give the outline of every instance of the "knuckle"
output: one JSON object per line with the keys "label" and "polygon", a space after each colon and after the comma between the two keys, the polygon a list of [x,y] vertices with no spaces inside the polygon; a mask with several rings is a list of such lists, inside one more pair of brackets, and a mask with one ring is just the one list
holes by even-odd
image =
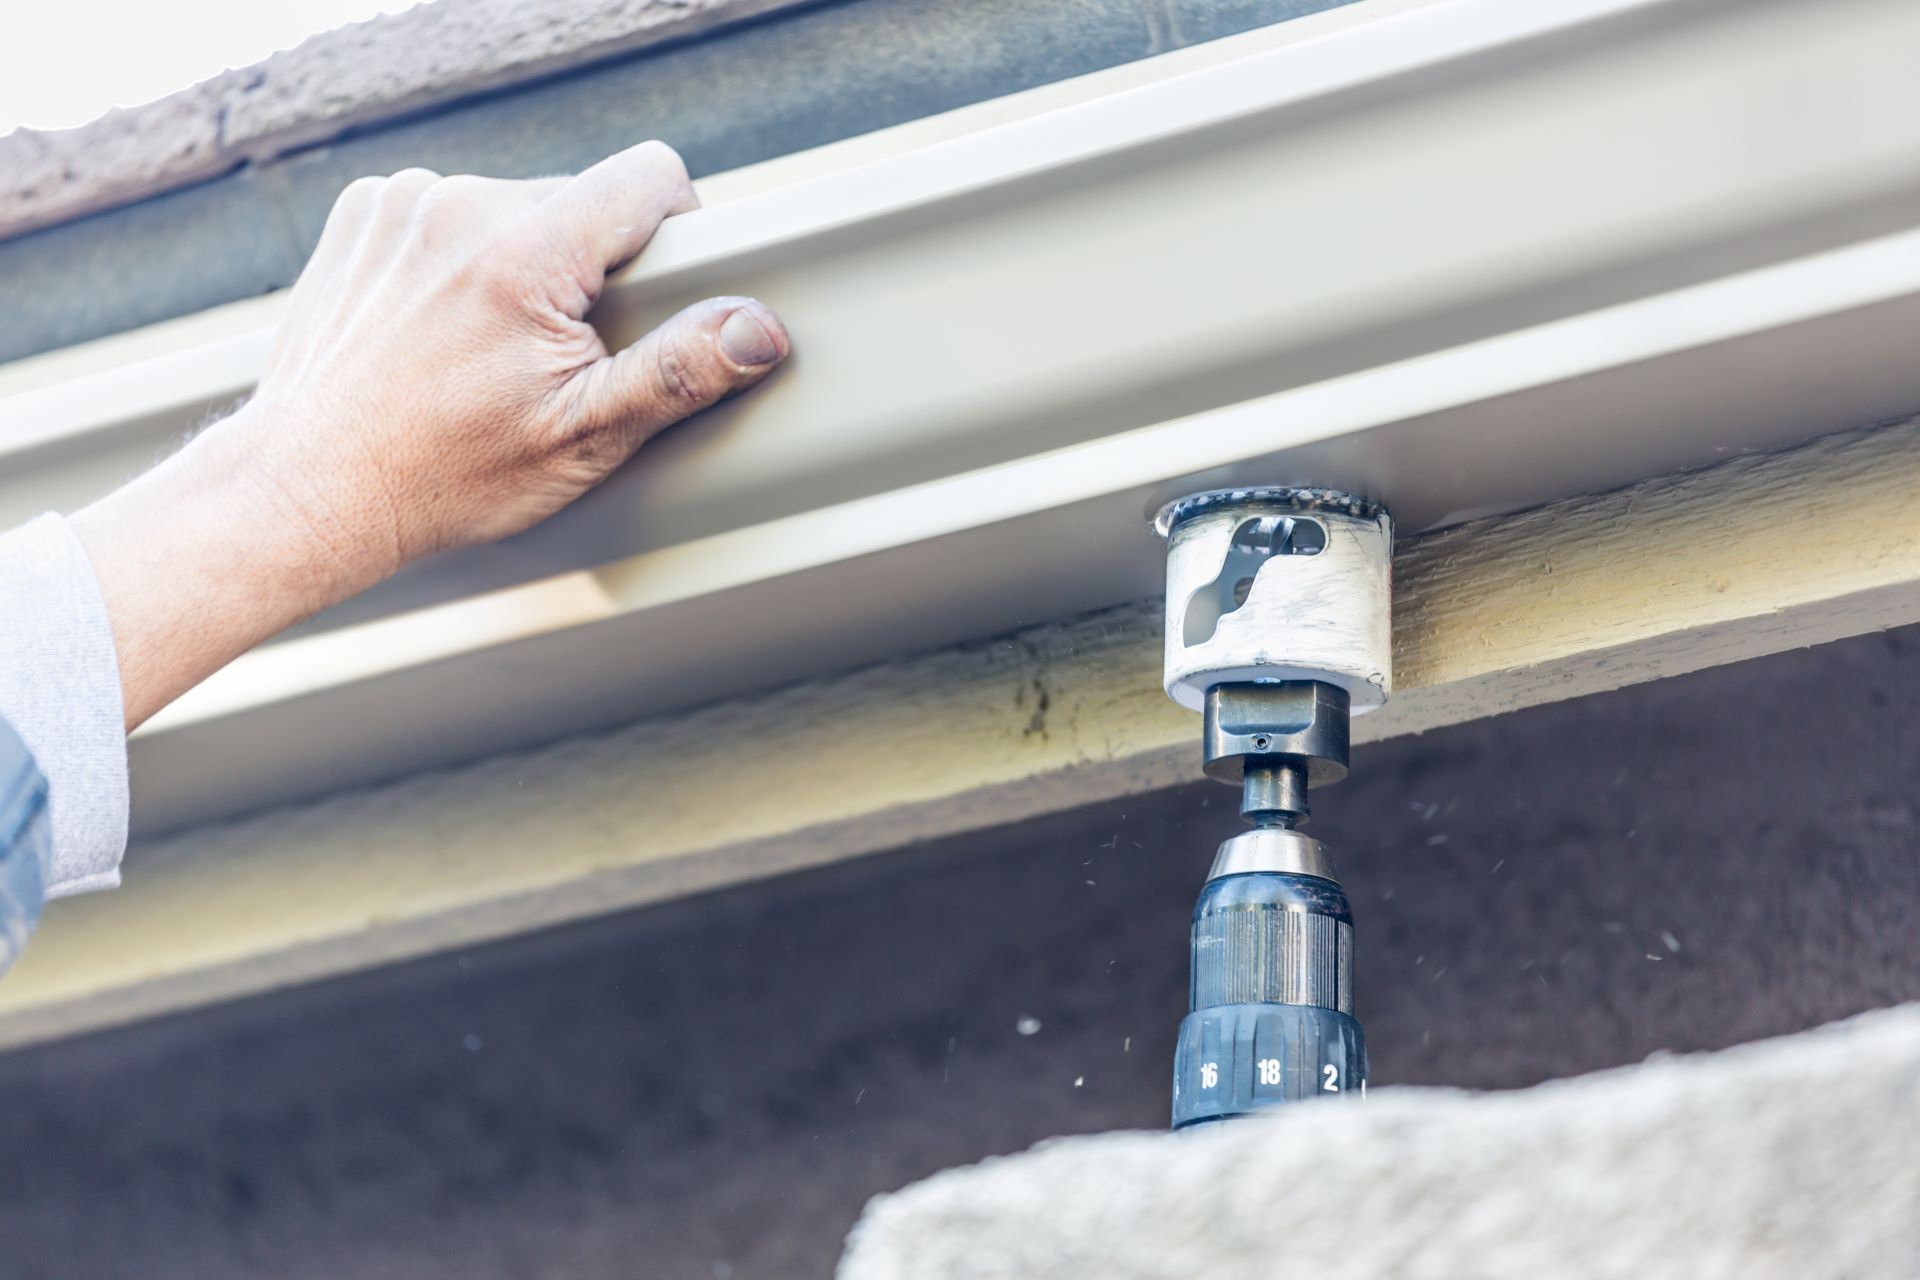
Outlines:
{"label": "knuckle", "polygon": [[418,168],[408,168],[396,172],[386,180],[380,194],[380,203],[383,208],[391,208],[397,211],[411,209],[440,176],[429,170]]}
{"label": "knuckle", "polygon": [[687,335],[663,335],[654,352],[652,374],[658,396],[668,412],[684,414],[712,403],[727,391],[727,383],[701,344]]}
{"label": "knuckle", "polygon": [[464,174],[432,180],[425,185],[418,198],[417,207],[421,217],[440,222],[456,220],[472,212],[480,194],[481,185],[479,180]]}
{"label": "knuckle", "polygon": [[656,139],[640,144],[638,152],[656,171],[659,179],[662,183],[674,186],[691,186],[691,180],[683,157],[669,144]]}
{"label": "knuckle", "polygon": [[367,175],[356,179],[345,187],[336,201],[336,207],[357,203],[364,203],[378,196],[388,179],[374,175]]}
{"label": "knuckle", "polygon": [[441,203],[473,202],[481,195],[487,185],[486,180],[473,175],[460,174],[437,178],[429,185],[424,195]]}
{"label": "knuckle", "polygon": [[683,162],[677,150],[664,141],[656,138],[638,144],[636,152],[651,162],[674,167],[683,167]]}
{"label": "knuckle", "polygon": [[363,176],[348,184],[337,196],[329,216],[329,223],[338,224],[350,222],[360,217],[377,202],[385,186],[387,179],[376,176]]}

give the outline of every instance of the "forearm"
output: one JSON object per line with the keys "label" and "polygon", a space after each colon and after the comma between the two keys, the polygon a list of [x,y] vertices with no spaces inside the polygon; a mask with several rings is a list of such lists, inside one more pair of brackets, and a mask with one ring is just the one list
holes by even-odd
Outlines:
{"label": "forearm", "polygon": [[183,450],[71,518],[106,602],[119,664],[126,730],[131,731],[172,700],[253,646],[378,580],[387,569],[365,553],[366,538],[357,538],[349,551],[346,531],[326,528],[315,504],[286,489],[283,477],[303,469],[260,465],[277,426],[251,405],[205,431]]}

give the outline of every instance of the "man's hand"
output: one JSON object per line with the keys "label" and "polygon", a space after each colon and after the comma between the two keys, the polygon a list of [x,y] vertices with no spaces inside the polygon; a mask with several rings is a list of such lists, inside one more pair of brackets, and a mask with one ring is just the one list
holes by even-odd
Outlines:
{"label": "man's hand", "polygon": [[786,330],[767,308],[747,298],[716,298],[685,310],[626,350],[610,354],[585,318],[610,272],[638,254],[664,218],[698,206],[680,157],[661,143],[644,143],[571,178],[513,182],[411,171],[354,183],[339,199],[297,287],[253,400],[157,468],[73,517],[100,580],[115,633],[129,729],[253,644],[433,552],[512,535],[548,517],[604,478],[656,431],[762,379],[790,348]]}

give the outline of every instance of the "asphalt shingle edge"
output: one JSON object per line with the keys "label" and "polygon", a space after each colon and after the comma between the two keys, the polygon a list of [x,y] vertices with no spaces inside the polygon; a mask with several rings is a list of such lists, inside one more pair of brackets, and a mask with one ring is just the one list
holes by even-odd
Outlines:
{"label": "asphalt shingle edge", "polygon": [[52,131],[16,130],[0,140],[0,240],[204,180],[248,162],[259,162],[358,128],[487,90],[537,78],[815,0],[541,0],[435,0],[408,10],[321,33],[254,66],[227,72],[155,102],[113,111],[82,127]]}

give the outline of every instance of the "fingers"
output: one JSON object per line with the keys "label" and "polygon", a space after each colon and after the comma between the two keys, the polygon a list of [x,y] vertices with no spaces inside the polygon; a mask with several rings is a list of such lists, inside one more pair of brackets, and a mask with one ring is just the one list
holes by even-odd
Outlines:
{"label": "fingers", "polygon": [[542,235],[559,235],[605,272],[615,269],[639,253],[666,217],[697,208],[699,203],[681,157],[662,142],[646,142],[607,158],[570,180],[542,202],[537,220]]}
{"label": "fingers", "polygon": [[325,223],[320,238],[302,273],[302,280],[324,277],[347,259],[366,230],[369,216],[377,203],[388,179],[384,177],[367,176],[354,180],[337,197]]}
{"label": "fingers", "polygon": [[562,191],[576,179],[566,176],[520,179],[500,179],[468,175],[443,176],[415,167],[384,177],[368,176],[353,181],[337,197],[305,272],[310,275],[324,274],[375,237],[393,240],[425,212],[445,224],[484,223],[506,212],[534,205]]}
{"label": "fingers", "polygon": [[591,300],[603,275],[629,260],[642,249],[666,217],[698,207],[698,200],[680,156],[663,143],[649,141],[607,158],[577,176],[510,180],[461,175],[445,177],[424,168],[406,169],[384,178],[363,178],[349,185],[336,201],[304,276],[326,275],[349,261],[362,273],[381,269],[413,228],[435,241],[457,240],[475,229],[497,226],[509,215],[531,210],[521,229],[541,258],[553,262],[552,251],[560,248],[565,275],[593,275],[577,282]]}
{"label": "fingers", "polygon": [[654,433],[763,379],[790,352],[790,339],[782,322],[763,304],[749,298],[725,297],[703,301],[680,312],[628,348],[593,364],[576,375],[576,407],[567,433],[576,440],[602,445],[591,450],[611,470]]}
{"label": "fingers", "polygon": [[398,171],[386,179],[373,203],[370,216],[381,228],[395,231],[403,229],[411,218],[415,208],[426,194],[436,186],[448,181],[432,170],[417,167]]}

